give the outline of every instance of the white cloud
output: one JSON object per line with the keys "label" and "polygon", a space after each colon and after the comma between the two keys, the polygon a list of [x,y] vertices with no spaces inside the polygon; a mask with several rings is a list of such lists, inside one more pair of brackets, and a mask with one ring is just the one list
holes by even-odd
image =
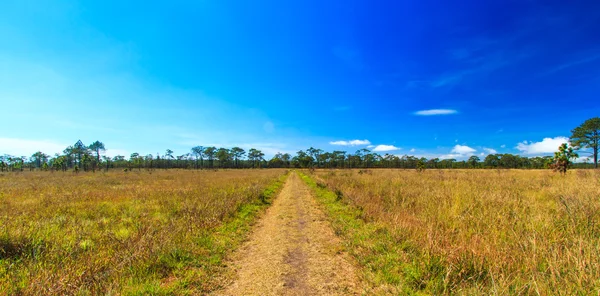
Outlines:
{"label": "white cloud", "polygon": [[468,146],[462,145],[455,145],[453,149],[452,148],[451,153],[453,153],[461,155],[469,155],[475,152],[476,152],[476,150]]}
{"label": "white cloud", "polygon": [[370,149],[376,147],[373,145],[369,145],[366,147]]}
{"label": "white cloud", "polygon": [[415,152],[417,150],[413,148],[409,151],[411,152]]}
{"label": "white cloud", "polygon": [[495,154],[498,152],[494,149],[490,148],[483,148],[483,150],[489,154]]}
{"label": "white cloud", "polygon": [[504,144],[499,147],[503,148],[506,148],[506,145]]}
{"label": "white cloud", "polygon": [[516,148],[525,154],[531,155],[536,154],[545,154],[552,153],[558,151],[558,147],[562,144],[567,142],[570,140],[566,137],[559,136],[554,138],[545,138],[540,142],[532,142],[524,141],[517,144]]}
{"label": "white cloud", "polygon": [[437,158],[442,159],[454,159],[463,157],[465,155],[459,154],[453,153],[455,154],[449,154],[441,155]]}
{"label": "white cloud", "polygon": [[468,146],[462,145],[458,145],[458,144],[453,147],[453,148],[449,154],[440,155],[438,158],[443,159],[457,159],[469,157],[470,156],[475,154],[473,153],[477,151],[476,150]]}
{"label": "white cloud", "polygon": [[16,156],[30,156],[36,152],[41,151],[46,154],[53,155],[56,153],[61,153],[69,145],[47,140],[34,140],[14,138],[0,138],[0,154],[8,154]]}
{"label": "white cloud", "polygon": [[378,145],[372,150],[375,152],[380,152],[391,151],[400,150],[401,148],[393,146],[394,145]]}
{"label": "white cloud", "polygon": [[416,115],[423,116],[442,115],[448,115],[457,113],[457,111],[452,109],[432,109],[428,110],[421,110],[414,113]]}
{"label": "white cloud", "polygon": [[370,141],[365,139],[366,140],[362,140],[338,141],[333,141],[328,144],[334,145],[347,146],[370,145],[371,143]]}

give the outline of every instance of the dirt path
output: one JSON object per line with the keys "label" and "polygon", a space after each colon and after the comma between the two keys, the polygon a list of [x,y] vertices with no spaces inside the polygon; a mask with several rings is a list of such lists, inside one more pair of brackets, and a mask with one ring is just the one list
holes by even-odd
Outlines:
{"label": "dirt path", "polygon": [[362,291],[355,267],[349,263],[349,257],[341,251],[340,243],[307,187],[296,173],[292,173],[278,197],[264,215],[247,243],[233,256],[231,264],[237,273],[236,279],[226,290],[217,292],[216,295],[359,295]]}

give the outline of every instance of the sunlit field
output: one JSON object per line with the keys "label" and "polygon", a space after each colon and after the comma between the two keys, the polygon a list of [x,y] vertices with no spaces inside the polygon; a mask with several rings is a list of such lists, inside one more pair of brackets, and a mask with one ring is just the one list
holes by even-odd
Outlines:
{"label": "sunlit field", "polygon": [[544,170],[429,170],[419,173],[413,170],[318,170],[312,173],[307,172],[306,182],[314,181],[313,186],[326,203],[338,233],[347,238],[349,250],[366,269],[366,277],[372,285],[387,288],[379,291],[474,294],[597,294],[600,288],[600,172],[589,170],[569,171],[566,176]]}
{"label": "sunlit field", "polygon": [[281,184],[286,170],[158,171],[149,172],[143,170],[130,172],[89,173],[33,172],[0,174],[0,294],[61,294],[200,293],[214,288],[216,275],[226,252],[240,242],[249,227],[249,222]]}

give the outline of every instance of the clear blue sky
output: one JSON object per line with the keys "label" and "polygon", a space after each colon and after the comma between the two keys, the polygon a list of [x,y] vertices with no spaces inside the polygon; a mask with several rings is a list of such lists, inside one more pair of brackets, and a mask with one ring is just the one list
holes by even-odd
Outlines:
{"label": "clear blue sky", "polygon": [[256,148],[271,156],[277,151],[294,153],[311,146],[324,149],[353,151],[366,147],[385,153],[459,158],[496,152],[537,155],[553,151],[583,120],[600,115],[600,1],[261,1],[228,0],[172,1],[150,4],[146,1],[51,1],[3,0],[0,17],[0,154],[30,155],[38,150],[53,154],[80,139],[87,144],[97,139],[105,142],[109,154],[162,153],[169,147],[178,155],[188,152],[193,145]]}

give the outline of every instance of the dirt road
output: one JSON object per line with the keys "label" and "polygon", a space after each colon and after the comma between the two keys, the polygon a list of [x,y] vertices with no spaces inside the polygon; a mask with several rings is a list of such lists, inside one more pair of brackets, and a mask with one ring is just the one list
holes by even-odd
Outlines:
{"label": "dirt road", "polygon": [[231,265],[237,274],[233,283],[225,290],[217,292],[216,295],[359,295],[363,293],[356,269],[350,262],[350,257],[341,251],[340,241],[335,235],[324,215],[311,195],[310,190],[302,181],[296,173],[292,173],[281,192],[257,225],[248,242],[233,255]]}

